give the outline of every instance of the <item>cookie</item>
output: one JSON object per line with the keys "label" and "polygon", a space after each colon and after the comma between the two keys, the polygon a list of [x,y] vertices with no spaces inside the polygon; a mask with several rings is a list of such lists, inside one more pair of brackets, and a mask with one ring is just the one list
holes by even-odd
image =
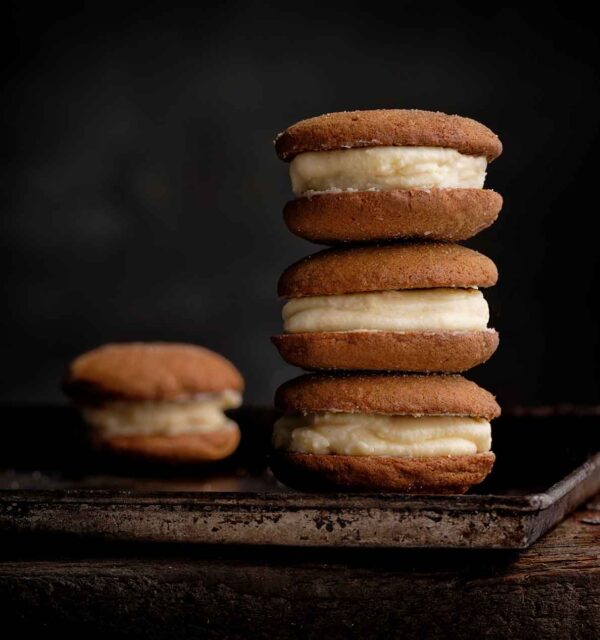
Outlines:
{"label": "cookie", "polygon": [[473,382],[459,375],[393,375],[381,373],[377,374],[328,375],[324,374],[305,374],[285,383],[278,388],[275,397],[275,407],[287,416],[298,413],[317,412],[372,413],[394,415],[460,415],[484,418],[488,421],[500,416],[500,409],[493,395]]}
{"label": "cookie", "polygon": [[284,220],[290,231],[300,237],[316,243],[329,245],[405,239],[419,239],[440,240],[453,242],[468,239],[494,223],[502,207],[502,197],[494,191],[485,189],[457,189],[423,189],[380,191],[354,191],[320,194],[309,197],[300,197],[287,203],[284,209]]}
{"label": "cookie", "polygon": [[217,461],[226,458],[236,450],[240,441],[240,432],[238,426],[233,426],[204,434],[186,434],[175,436],[113,436],[103,437],[93,436],[92,440],[98,448],[106,450],[115,454],[143,459],[155,462],[175,464],[190,464],[201,462]]}
{"label": "cookie", "polygon": [[495,458],[491,450],[491,430],[489,421],[500,414],[500,410],[492,394],[460,376],[406,376],[385,374],[325,375],[312,374],[302,376],[281,386],[276,393],[275,403],[284,415],[275,425],[273,438],[274,450],[270,467],[279,480],[290,487],[311,491],[354,491],[420,493],[464,493],[470,487],[481,482],[491,471]]}
{"label": "cookie", "polygon": [[196,394],[218,392],[229,388],[240,392],[243,388],[243,379],[234,365],[222,356],[201,346],[175,343],[138,343],[107,344],[79,356],[69,366],[63,385],[65,392],[75,399],[94,399],[101,400],[116,399],[150,401],[175,400]]}
{"label": "cookie", "polygon": [[501,153],[502,146],[497,136],[485,126],[471,119],[436,112],[392,109],[332,113],[296,123],[278,136],[275,142],[276,150],[281,159],[289,162],[292,189],[297,199],[288,203],[284,211],[284,218],[291,232],[318,243],[329,244],[404,239],[423,239],[453,241],[467,239],[494,222],[503,203],[499,195],[484,189],[487,165]]}
{"label": "cookie", "polygon": [[346,370],[461,373],[489,360],[496,350],[499,342],[498,333],[492,329],[478,331],[456,332],[443,331],[433,332],[402,332],[380,331],[327,332],[284,334],[272,337],[272,341],[285,361],[292,365],[308,370]]}
{"label": "cookie", "polygon": [[409,458],[381,457],[377,458],[336,455],[319,455],[275,452],[271,458],[270,467],[277,479],[287,486],[301,491],[314,492],[342,491],[363,492],[384,492],[414,494],[464,494],[471,486],[481,483],[492,470],[496,455],[490,452],[467,456],[451,456],[415,459]]}
{"label": "cookie", "polygon": [[285,298],[295,298],[307,296],[325,296],[364,292],[410,289],[490,287],[497,282],[498,274],[496,266],[489,258],[469,248],[454,244],[432,243],[409,243],[324,250],[297,262],[285,270],[278,282],[278,296]]}
{"label": "cookie", "polygon": [[279,280],[279,294],[288,300],[283,308],[284,333],[271,339],[285,361],[308,370],[381,370],[411,372],[463,372],[488,360],[498,347],[498,332],[487,327],[489,316],[488,305],[478,287],[492,286],[497,280],[497,271],[493,262],[482,254],[458,245],[435,243],[412,243],[325,250],[298,262],[287,269]]}
{"label": "cookie", "polygon": [[238,425],[227,417],[225,411],[239,406],[242,400],[243,378],[232,363],[218,354],[197,345],[170,343],[130,343],[105,345],[77,357],[68,368],[63,387],[79,409],[90,428],[92,442],[98,447],[125,455],[157,461],[190,463],[216,460],[231,455],[241,439]]}
{"label": "cookie", "polygon": [[418,110],[391,109],[379,110],[352,111],[331,113],[300,121],[279,134],[275,141],[275,149],[281,159],[288,162],[298,155],[307,152],[316,152],[356,148],[387,146],[409,146],[452,148],[465,155],[485,156],[490,163],[502,153],[502,144],[496,135],[487,127],[472,119],[443,113]]}

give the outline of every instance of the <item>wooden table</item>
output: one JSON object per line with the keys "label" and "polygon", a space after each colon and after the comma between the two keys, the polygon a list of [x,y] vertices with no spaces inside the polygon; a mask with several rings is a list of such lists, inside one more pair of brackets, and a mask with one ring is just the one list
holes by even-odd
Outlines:
{"label": "wooden table", "polygon": [[32,538],[2,541],[0,567],[0,598],[3,626],[15,624],[28,631],[47,634],[68,624],[69,631],[149,638],[177,637],[280,638],[505,638],[600,638],[600,495],[528,550],[520,552],[417,550],[332,550],[201,547],[164,545],[114,544]]}

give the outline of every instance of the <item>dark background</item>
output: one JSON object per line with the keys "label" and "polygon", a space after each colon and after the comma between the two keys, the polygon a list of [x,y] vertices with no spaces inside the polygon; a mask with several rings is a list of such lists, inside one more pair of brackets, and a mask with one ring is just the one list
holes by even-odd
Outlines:
{"label": "dark background", "polygon": [[282,224],[281,207],[290,194],[287,167],[276,159],[271,142],[277,132],[297,120],[336,109],[416,107],[472,116],[498,132],[506,153],[490,167],[487,185],[504,194],[506,204],[498,223],[471,242],[499,263],[500,284],[488,293],[493,323],[502,333],[501,347],[491,362],[470,374],[508,403],[599,402],[598,264],[595,193],[598,180],[598,42],[596,22],[576,3],[544,3],[544,10],[444,4],[395,2],[395,13],[376,3],[306,4],[223,3],[219,8],[180,8],[148,1],[142,9],[85,2],[76,8],[22,3],[5,9],[7,55],[3,59],[3,125],[1,269],[2,287],[0,400],[13,402],[59,400],[58,382],[68,360],[80,352],[107,341],[164,339],[197,342],[222,352],[236,362],[248,380],[248,401],[269,403],[276,385],[296,372],[282,363],[267,337],[281,328],[275,282],[284,266],[317,248],[290,235]]}

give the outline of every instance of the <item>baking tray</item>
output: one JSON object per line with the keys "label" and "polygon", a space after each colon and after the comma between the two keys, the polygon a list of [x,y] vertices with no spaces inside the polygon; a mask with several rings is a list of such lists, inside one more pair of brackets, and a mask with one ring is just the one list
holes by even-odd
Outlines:
{"label": "baking tray", "polygon": [[275,414],[272,410],[245,408],[232,413],[242,426],[242,443],[236,455],[227,461],[205,467],[167,468],[115,459],[91,450],[85,441],[83,425],[70,407],[0,407],[4,435],[0,456],[0,532],[7,534],[51,534],[130,541],[340,547],[422,547],[524,549],[600,488],[600,416],[554,415],[552,410],[502,417],[494,422],[494,446],[498,459],[491,477],[464,496],[410,496],[390,494],[307,494],[291,491],[276,482],[266,468],[269,434]]}

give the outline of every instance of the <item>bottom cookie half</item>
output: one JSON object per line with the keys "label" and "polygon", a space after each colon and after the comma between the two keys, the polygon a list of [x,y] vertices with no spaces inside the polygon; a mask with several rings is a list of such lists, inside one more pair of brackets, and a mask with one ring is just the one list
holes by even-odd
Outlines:
{"label": "bottom cookie half", "polygon": [[293,333],[276,336],[272,339],[284,360],[291,364],[305,369],[344,370],[380,370],[414,372],[463,372],[488,360],[497,348],[499,340],[498,333],[492,329],[476,331],[454,332],[447,331],[427,332],[354,331],[338,332]]}
{"label": "bottom cookie half", "polygon": [[98,448],[108,450],[117,454],[159,462],[191,464],[221,460],[229,456],[237,449],[240,439],[240,432],[237,425],[233,425],[213,432],[172,436],[151,436],[147,435],[115,436],[103,437],[98,434],[92,436],[93,443]]}
{"label": "bottom cookie half", "polygon": [[450,189],[426,189],[340,192],[301,197],[287,203],[284,209],[284,219],[291,232],[310,241],[323,244],[338,244],[346,242],[366,242],[414,238],[426,238],[430,240],[457,241],[469,238],[495,222],[502,205],[502,197],[493,190],[454,188]]}
{"label": "bottom cookie half", "polygon": [[302,454],[298,453],[276,452],[271,457],[271,469],[278,480],[289,487],[305,491],[332,491],[383,492],[421,494],[463,494],[472,486],[481,483],[492,469],[496,456],[491,452],[465,456],[452,456],[421,458]]}

